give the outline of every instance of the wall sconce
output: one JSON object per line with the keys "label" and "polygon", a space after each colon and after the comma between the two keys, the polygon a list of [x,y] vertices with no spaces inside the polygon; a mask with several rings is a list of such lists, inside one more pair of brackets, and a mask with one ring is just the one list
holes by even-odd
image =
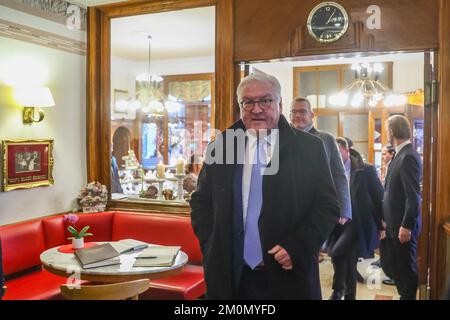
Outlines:
{"label": "wall sconce", "polygon": [[15,98],[18,104],[24,106],[23,113],[23,124],[31,124],[34,122],[41,122],[44,118],[44,112],[40,109],[43,107],[51,107],[55,105],[52,95],[48,87],[34,87],[30,88],[15,88]]}

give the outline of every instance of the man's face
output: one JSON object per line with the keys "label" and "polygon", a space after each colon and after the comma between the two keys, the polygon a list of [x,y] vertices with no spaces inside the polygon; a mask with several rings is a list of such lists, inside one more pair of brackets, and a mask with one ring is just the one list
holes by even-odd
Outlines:
{"label": "man's face", "polygon": [[386,164],[393,158],[393,154],[388,152],[387,148],[383,147],[382,150],[382,159],[385,164]]}
{"label": "man's face", "polygon": [[310,109],[309,105],[306,101],[302,101],[300,102],[296,102],[292,107],[290,112],[290,116],[291,124],[294,128],[303,130],[312,124],[314,116],[314,114]]}
{"label": "man's face", "polygon": [[346,162],[349,158],[349,149],[347,149],[340,144],[338,142],[339,151],[340,151],[343,162]]}
{"label": "man's face", "polygon": [[243,89],[241,93],[241,101],[251,102],[270,99],[273,100],[270,106],[263,110],[257,102],[250,110],[244,110],[241,105],[241,118],[247,130],[252,129],[258,131],[262,129],[265,130],[276,128],[278,123],[281,111],[281,102],[278,102],[279,98],[277,98],[273,91],[273,85],[269,82],[255,80],[248,83]]}

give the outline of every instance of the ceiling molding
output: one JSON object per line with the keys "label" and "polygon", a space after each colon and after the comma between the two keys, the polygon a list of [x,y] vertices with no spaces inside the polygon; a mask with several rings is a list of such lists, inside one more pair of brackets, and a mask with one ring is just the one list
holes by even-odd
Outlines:
{"label": "ceiling molding", "polygon": [[10,38],[27,42],[51,48],[64,51],[81,55],[86,55],[86,43],[41,30],[0,19],[0,36]]}
{"label": "ceiling molding", "polygon": [[48,1],[36,0],[2,0],[0,5],[49,20],[67,26],[69,22],[69,20],[73,18],[75,14],[79,15],[80,23],[80,30],[86,31],[87,10],[79,3],[75,3],[62,0],[52,0]]}

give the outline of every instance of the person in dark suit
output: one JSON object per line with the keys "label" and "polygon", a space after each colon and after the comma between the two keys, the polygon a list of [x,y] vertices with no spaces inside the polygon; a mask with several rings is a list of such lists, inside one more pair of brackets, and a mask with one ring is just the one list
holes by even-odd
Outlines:
{"label": "person in dark suit", "polygon": [[352,214],[349,187],[349,182],[345,172],[341,156],[334,136],[327,132],[315,128],[313,123],[314,113],[312,112],[310,102],[306,98],[300,97],[295,99],[291,104],[290,116],[291,124],[293,128],[307,132],[318,137],[323,141],[333,180],[337,193],[340,206],[340,218],[339,223],[342,225],[352,218]]}
{"label": "person in dark suit", "polygon": [[339,211],[337,198],[323,144],[318,137],[299,131],[294,131],[281,113],[281,88],[277,78],[259,71],[244,78],[238,87],[237,94],[242,118],[221,134],[217,134],[215,141],[208,146],[204,164],[199,176],[198,186],[190,201],[192,225],[199,240],[203,255],[203,262],[206,285],[206,299],[321,299],[317,256],[319,249],[338,221]]}
{"label": "person in dark suit", "polygon": [[388,118],[386,124],[390,143],[395,147],[396,153],[390,164],[385,181],[385,188],[383,204],[383,212],[386,224],[386,233],[387,239],[386,244],[388,253],[392,258],[387,259],[396,262],[392,264],[392,275],[401,299],[410,300],[415,300],[418,283],[418,278],[416,258],[417,242],[420,230],[420,207],[421,201],[420,184],[422,173],[422,166],[420,157],[410,142],[411,134],[410,123],[406,117],[399,115],[395,115]]}
{"label": "person in dark suit", "polygon": [[352,220],[342,225],[338,225],[330,237],[329,244],[329,255],[331,256],[334,269],[333,287],[333,292],[330,298],[332,300],[339,300],[343,297],[347,300],[356,300],[357,266],[358,258],[372,258],[374,255],[374,250],[377,246],[380,238],[384,233],[384,229],[382,223],[382,210],[383,188],[374,167],[364,162],[362,157],[357,150],[349,147],[346,139],[340,137],[336,139],[344,164],[346,172],[350,178],[350,190],[352,205]]}
{"label": "person in dark suit", "polygon": [[5,280],[3,271],[2,254],[1,237],[0,239],[0,300],[1,300],[5,292],[4,293],[4,288]]}
{"label": "person in dark suit", "polygon": [[[392,262],[388,261],[389,254],[387,253],[386,242],[385,238],[380,241],[379,249],[380,251],[380,259],[371,263],[371,265],[382,269],[385,274],[388,278],[383,280],[383,283],[387,285],[395,285],[395,283],[392,279],[392,274],[391,270]],[[391,161],[395,154],[395,148],[390,144],[388,144],[382,147],[382,161],[384,165],[384,169],[382,170],[380,178],[384,188],[385,179]],[[384,226],[385,226],[384,220],[383,222]]]}

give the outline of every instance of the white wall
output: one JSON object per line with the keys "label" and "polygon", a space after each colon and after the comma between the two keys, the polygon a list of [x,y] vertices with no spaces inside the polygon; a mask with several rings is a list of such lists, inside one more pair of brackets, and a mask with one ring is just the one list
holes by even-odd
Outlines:
{"label": "white wall", "polygon": [[[86,57],[21,41],[0,37],[0,91],[0,139],[54,139],[54,167],[53,174],[55,182],[53,186],[41,187],[25,190],[16,190],[8,192],[0,192],[0,225],[47,215],[69,211],[77,206],[75,200],[82,185],[86,183],[86,97],[85,93],[86,81],[85,77]],[[52,108],[45,108],[45,119],[40,123],[25,126],[22,122],[22,108],[15,103],[12,98],[12,90],[3,79],[6,64],[13,58],[26,59],[30,58],[41,63],[48,75],[44,85],[50,87],[56,106]],[[26,20],[18,22],[37,28],[47,24],[46,20],[42,19],[38,24],[27,24]],[[0,11],[4,11],[0,5]]]}
{"label": "white wall", "polygon": [[[197,58],[178,59],[166,60],[157,60],[151,61],[151,73],[157,75],[197,74],[198,73],[214,73],[214,57],[199,57]],[[135,61],[112,57],[111,60],[111,89],[122,89],[127,90],[134,95],[135,87],[135,80],[137,75],[144,74],[148,74],[148,61]]]}
{"label": "white wall", "polygon": [[[136,77],[143,74],[147,75],[149,71],[148,61],[134,61],[115,57],[111,57],[111,106],[113,109],[114,99],[114,89],[127,90],[130,98],[135,96]],[[214,73],[215,62],[214,57],[198,57],[194,58],[179,59],[163,60],[159,60],[151,61],[151,73],[155,75],[199,74],[200,73]],[[131,110],[126,114],[113,114],[113,116],[123,119],[135,119],[136,115],[135,111]]]}

